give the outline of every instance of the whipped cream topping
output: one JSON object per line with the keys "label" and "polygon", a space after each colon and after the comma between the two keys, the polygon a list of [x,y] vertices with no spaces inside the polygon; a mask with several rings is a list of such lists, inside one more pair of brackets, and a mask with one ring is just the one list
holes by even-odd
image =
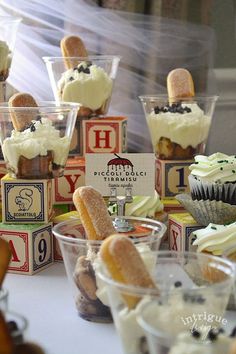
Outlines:
{"label": "whipped cream topping", "polygon": [[224,335],[219,335],[215,341],[209,341],[203,342],[197,338],[195,338],[188,332],[183,332],[178,335],[176,343],[171,349],[168,354],[186,354],[184,353],[193,354],[217,354],[228,353],[231,344],[233,339],[228,337]]}
{"label": "whipped cream topping", "polygon": [[225,251],[229,249],[232,250],[232,253],[236,252],[236,222],[228,225],[219,225],[211,223],[205,228],[195,231],[193,235],[197,238],[193,243],[194,246],[197,246],[197,251],[202,252],[206,251],[218,256],[223,255]]}
{"label": "whipped cream topping", "polygon": [[206,181],[218,183],[231,182],[236,182],[236,156],[233,155],[231,156],[218,152],[209,156],[199,155],[195,156],[195,163],[191,164],[189,167],[192,175],[199,177],[202,181]]}
{"label": "whipped cream topping", "polygon": [[32,121],[35,129],[32,131],[30,127],[21,132],[13,130],[10,137],[5,139],[2,145],[2,149],[5,160],[9,163],[10,166],[17,170],[18,161],[20,156],[24,156],[28,159],[32,159],[39,155],[46,156],[49,150],[53,152],[53,162],[61,166],[64,166],[66,162],[69,150],[70,142],[68,136],[60,137],[60,131],[56,129],[52,124],[52,121],[47,118],[42,118],[38,121]]}
{"label": "whipped cream topping", "polygon": [[[164,207],[162,202],[161,202],[159,194],[155,191],[155,192],[154,196],[135,196],[133,197],[133,201],[131,203],[127,203],[125,209],[125,215],[128,216],[142,217],[144,218],[148,217],[149,218],[155,218],[155,213],[163,211]],[[115,213],[117,209],[117,205],[115,204],[111,206],[110,205],[109,210],[111,214]]]}
{"label": "whipped cream topping", "polygon": [[196,103],[188,103],[183,106],[191,109],[191,112],[185,112],[181,114],[167,111],[168,112],[159,112],[157,115],[154,111],[147,115],[146,117],[150,132],[153,146],[155,148],[161,137],[169,138],[173,142],[179,144],[184,149],[191,145],[195,149],[199,144],[203,142],[207,139],[211,121],[211,117],[205,115],[203,111],[199,107]]}
{"label": "whipped cream topping", "polygon": [[61,98],[63,101],[81,103],[83,107],[89,108],[92,110],[96,110],[102,107],[107,100],[111,97],[112,87],[112,80],[104,70],[103,68],[96,66],[98,65],[89,64],[85,62],[81,62],[77,67],[70,69],[63,73],[61,78],[58,83],[58,89],[61,94]]}
{"label": "whipped cream topping", "polygon": [[5,41],[0,41],[0,72],[9,68],[11,64],[11,57],[10,55],[11,53],[7,44]]}

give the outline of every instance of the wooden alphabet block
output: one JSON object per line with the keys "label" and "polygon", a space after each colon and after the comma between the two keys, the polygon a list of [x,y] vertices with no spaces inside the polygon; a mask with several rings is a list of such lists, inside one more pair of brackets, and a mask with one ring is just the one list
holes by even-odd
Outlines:
{"label": "wooden alphabet block", "polygon": [[194,236],[193,233],[197,230],[204,227],[198,224],[189,213],[184,213],[169,214],[169,221],[168,225],[169,231],[169,249],[176,251],[195,251],[195,249],[192,245],[193,240]]}
{"label": "wooden alphabet block", "polygon": [[75,189],[81,186],[85,185],[85,158],[68,158],[66,166],[64,172],[64,176],[54,179],[53,188],[54,200],[54,204],[73,204],[72,197]]}
{"label": "wooden alphabet block", "polygon": [[52,223],[44,224],[23,224],[13,225],[0,223],[0,237],[1,237],[8,241],[12,252],[12,258],[8,270],[10,273],[14,273],[32,275],[49,266],[53,262],[52,251]]}
{"label": "wooden alphabet block", "polygon": [[176,195],[180,193],[189,193],[188,175],[190,174],[189,165],[193,163],[193,160],[180,160],[176,161],[172,160],[164,160],[156,159],[156,189],[159,194],[162,198],[172,198]]}
{"label": "wooden alphabet block", "polygon": [[[5,161],[1,160],[0,161],[0,179],[2,179],[7,173],[7,171]],[[2,200],[2,196],[1,189],[0,190],[0,201]]]}
{"label": "wooden alphabet block", "polygon": [[34,180],[13,179],[9,175],[5,175],[1,180],[2,200],[2,221],[5,223],[45,223],[49,222],[52,215],[52,199],[53,195],[52,190],[52,179]]}
{"label": "wooden alphabet block", "polygon": [[83,146],[84,154],[89,153],[112,153],[127,152],[127,117],[104,117],[100,119],[83,120]]}

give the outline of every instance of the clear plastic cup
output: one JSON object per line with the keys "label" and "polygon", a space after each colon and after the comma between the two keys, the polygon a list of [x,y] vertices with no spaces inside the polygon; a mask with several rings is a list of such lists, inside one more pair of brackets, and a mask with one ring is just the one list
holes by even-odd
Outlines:
{"label": "clear plastic cup", "polygon": [[5,288],[0,288],[0,310],[2,311],[6,311],[8,308],[8,301],[9,293],[7,289]]}
{"label": "clear plastic cup", "polygon": [[79,106],[78,104],[69,103],[45,102],[38,102],[38,107],[18,107],[10,108],[7,103],[0,104],[0,139],[3,155],[9,175],[14,178],[23,179],[45,179],[63,176],[63,174],[69,151],[71,140]]}
{"label": "clear plastic cup", "polygon": [[55,100],[61,101],[76,102],[82,104],[78,115],[82,117],[88,117],[104,115],[108,112],[114,82],[117,73],[120,57],[116,56],[110,56],[96,55],[98,56],[78,57],[44,57],[43,59],[47,68],[52,89],[54,94]]}
{"label": "clear plastic cup", "polygon": [[[193,326],[203,326],[207,322],[204,317],[204,314],[213,315],[213,319],[210,325],[214,326],[221,325],[216,320],[223,317],[227,304],[235,275],[234,265],[230,261],[201,253],[160,251],[155,252],[150,251],[141,255],[146,259],[146,263],[156,285],[157,289],[137,287],[116,282],[112,280],[105,267],[101,267],[97,272],[97,276],[105,283],[111,309],[116,328],[121,340],[125,354],[138,354],[147,352],[146,343],[146,333],[137,321],[138,316],[141,312],[144,305],[154,301],[154,305],[149,312],[149,320],[153,325],[158,324],[164,333],[171,333],[173,337],[182,331],[187,331]],[[135,307],[131,309],[127,307],[124,296],[134,296],[141,299]],[[197,318],[197,324],[194,324],[194,314]]]}
{"label": "clear plastic cup", "polygon": [[14,51],[16,36],[19,24],[21,22],[21,18],[20,17],[10,16],[0,16],[0,81],[5,81],[8,77]]}
{"label": "clear plastic cup", "polygon": [[[223,256],[226,260],[227,259],[234,263],[235,269],[235,274],[236,272],[236,244],[233,248],[232,245],[230,248],[225,250],[223,254]],[[235,281],[232,288],[231,294],[227,308],[227,310],[235,311],[236,309],[236,278],[235,276]]]}
{"label": "clear plastic cup", "polygon": [[7,322],[9,330],[11,334],[11,336],[15,345],[23,343],[25,338],[26,333],[28,326],[28,322],[26,318],[20,314],[11,311],[8,311],[4,312],[5,321]]}
{"label": "clear plastic cup", "polygon": [[158,158],[166,160],[180,160],[193,159],[194,155],[204,153],[212,118],[218,96],[196,96],[192,99],[188,98],[181,98],[178,102],[170,103],[167,95],[155,95],[151,96],[147,95],[140,97],[148,126],[153,147],[153,151]]}
{"label": "clear plastic cup", "polygon": [[[102,284],[98,284],[96,274],[97,270],[100,266],[99,260],[97,254],[103,241],[97,241],[87,240],[85,232],[83,227],[78,220],[72,220],[60,223],[53,228],[53,232],[59,242],[69,282],[71,286],[79,316],[87,320],[97,322],[112,322],[110,310],[106,302],[106,294],[103,293]],[[166,230],[166,226],[160,222],[143,218],[127,217],[123,217],[123,219],[138,228],[146,231],[145,235],[141,236],[141,232],[137,237],[132,233],[132,240],[138,248],[140,246],[140,251],[144,252],[151,249],[158,250],[163,236]],[[98,298],[98,293],[100,294]]]}

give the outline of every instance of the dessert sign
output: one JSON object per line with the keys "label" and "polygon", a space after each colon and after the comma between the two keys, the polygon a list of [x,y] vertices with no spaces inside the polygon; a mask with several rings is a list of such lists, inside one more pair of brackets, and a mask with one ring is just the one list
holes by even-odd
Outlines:
{"label": "dessert sign", "polygon": [[154,195],[155,185],[155,159],[154,154],[144,153],[133,153],[105,154],[101,153],[97,154],[85,154],[86,166],[86,180],[85,178],[86,185],[91,185],[99,191],[104,196],[112,196],[110,195],[125,196],[131,194],[132,196],[137,195],[150,196]]}

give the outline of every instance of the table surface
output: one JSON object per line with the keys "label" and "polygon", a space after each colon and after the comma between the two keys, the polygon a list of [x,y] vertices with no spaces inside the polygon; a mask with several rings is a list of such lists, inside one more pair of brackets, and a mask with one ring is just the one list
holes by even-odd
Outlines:
{"label": "table surface", "polygon": [[44,348],[47,354],[122,354],[121,345],[113,324],[104,324],[88,322],[80,318],[77,314],[71,291],[69,287],[63,263],[54,263],[53,265],[37,274],[31,276],[11,274],[7,274],[4,285],[9,291],[9,310],[18,312],[28,318],[29,324],[26,336],[27,340],[36,342]]}
{"label": "table surface", "polygon": [[[7,274],[4,285],[9,291],[9,310],[17,312],[23,315],[28,319],[29,323],[26,339],[32,341],[36,342],[42,346],[47,354],[122,354],[122,350],[121,345],[113,324],[102,324],[89,322],[82,319],[78,316],[74,303],[71,290],[68,283],[63,263],[56,263],[41,272],[32,276],[11,274]],[[233,318],[235,326],[235,312],[227,312],[225,317],[227,318],[229,327],[233,327]]]}

